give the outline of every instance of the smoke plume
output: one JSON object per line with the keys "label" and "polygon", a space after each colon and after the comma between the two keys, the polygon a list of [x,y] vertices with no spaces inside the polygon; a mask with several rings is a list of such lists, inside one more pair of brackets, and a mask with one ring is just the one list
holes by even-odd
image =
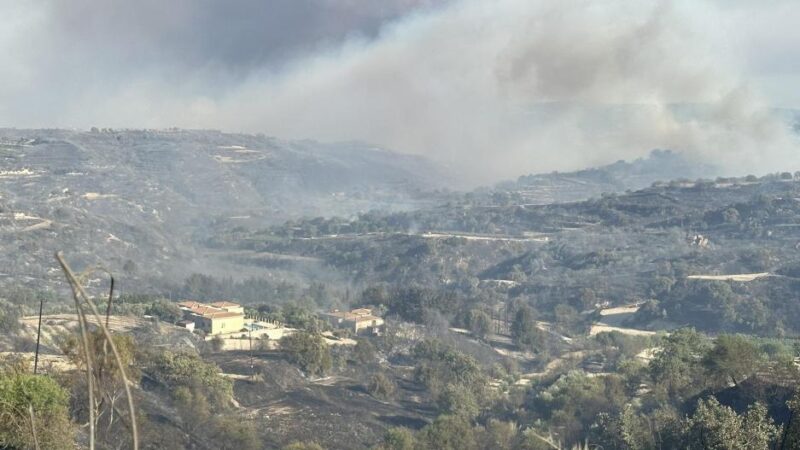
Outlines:
{"label": "smoke plume", "polygon": [[[398,151],[423,154],[450,165],[471,182],[485,182],[529,172],[573,169],[643,155],[653,148],[680,150],[702,162],[719,164],[732,173],[798,169],[798,140],[770,107],[800,71],[780,49],[797,49],[800,37],[787,17],[797,17],[800,8],[789,1],[776,1],[767,6],[707,0],[694,2],[553,0],[345,1],[318,0],[254,2],[93,2],[82,0],[36,6],[0,3],[14,17],[0,40],[12,63],[0,79],[0,121],[7,126],[196,127],[264,133],[285,138],[366,141]],[[785,37],[775,38],[771,27],[787,28]],[[767,53],[753,46],[760,42],[770,45]]]}

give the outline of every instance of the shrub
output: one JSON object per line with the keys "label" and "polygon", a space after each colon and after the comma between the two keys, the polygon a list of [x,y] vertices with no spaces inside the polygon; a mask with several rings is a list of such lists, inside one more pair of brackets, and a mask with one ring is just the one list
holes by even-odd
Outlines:
{"label": "shrub", "polygon": [[375,373],[370,379],[367,385],[367,389],[370,394],[378,398],[385,399],[389,399],[394,396],[396,389],[396,385],[388,376],[383,373]]}
{"label": "shrub", "polygon": [[280,339],[280,345],[281,349],[286,352],[287,358],[293,363],[297,365],[304,371],[312,375],[322,375],[330,369],[332,365],[332,360],[329,348],[323,337],[316,333],[305,331],[299,331]]}
{"label": "shrub", "polygon": [[169,323],[174,323],[178,321],[183,317],[183,313],[177,304],[168,301],[168,300],[160,299],[162,300],[157,300],[150,304],[145,311],[145,314],[154,316],[159,318],[159,319]]}
{"label": "shrub", "polygon": [[[68,409],[68,393],[49,377],[9,371],[0,373],[0,448],[35,448],[32,432],[32,425],[36,432],[36,436],[41,448],[56,449],[64,449],[73,448],[72,435]],[[34,415],[34,423],[31,425],[30,414],[31,409]]]}

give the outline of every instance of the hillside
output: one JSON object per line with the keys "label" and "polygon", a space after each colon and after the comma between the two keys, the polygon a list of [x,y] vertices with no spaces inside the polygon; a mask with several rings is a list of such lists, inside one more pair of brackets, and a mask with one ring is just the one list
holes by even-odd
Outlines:
{"label": "hillside", "polygon": [[[310,141],[288,142],[266,137],[205,131],[164,130],[112,131],[22,130],[0,129],[0,284],[10,281],[34,285],[51,282],[55,264],[51,254],[58,249],[66,251],[79,266],[103,261],[113,270],[138,278],[156,274],[184,274],[214,265],[214,255],[198,254],[194,242],[211,231],[211,226],[264,226],[306,216],[348,215],[374,209],[393,211],[417,208],[430,202],[430,192],[447,184],[447,177],[431,162],[419,157],[402,155],[356,143],[324,144]],[[222,273],[235,273],[237,268],[221,265],[214,269]]]}
{"label": "hillside", "polygon": [[[205,247],[204,242],[229,239],[232,233],[241,237],[251,230],[316,216],[349,218],[369,212],[402,213],[462,202],[466,198],[476,205],[533,204],[569,202],[642,187],[681,174],[694,177],[713,169],[696,165],[677,153],[655,150],[648,158],[570,173],[530,175],[508,183],[462,195],[445,191],[456,187],[455,178],[434,163],[421,157],[402,155],[356,143],[323,144],[311,141],[282,141],[269,137],[205,131],[173,130],[95,130],[89,131],[0,129],[0,268],[0,284],[23,284],[36,288],[58,284],[60,279],[52,253],[63,249],[79,267],[103,262],[112,271],[123,274],[131,286],[144,279],[149,286],[180,280],[194,272],[238,277],[256,276],[262,273],[246,256],[232,254],[223,246]],[[278,265],[291,265],[293,261],[277,255]],[[460,227],[466,231],[476,231],[475,227]],[[445,217],[455,210],[442,210]]]}
{"label": "hillside", "polygon": [[[783,301],[796,293],[800,212],[800,182],[790,174],[714,181],[660,183],[644,190],[618,195],[611,194],[581,202],[548,205],[508,204],[508,198],[495,205],[474,205],[469,197],[430,209],[411,212],[362,215],[358,220],[336,219],[302,222],[255,232],[242,239],[222,239],[222,234],[208,244],[222,248],[238,247],[240,259],[248,253],[250,262],[269,271],[279,258],[295,258],[294,270],[324,269],[355,285],[417,286],[453,297],[437,308],[451,319],[488,303],[500,309],[516,302],[526,302],[570,333],[584,333],[592,317],[578,315],[601,304],[620,305],[653,300],[651,309],[659,314],[637,317],[643,327],[659,317],[669,319],[674,325],[689,324],[708,331],[743,331],[779,335],[800,335],[797,322],[785,319],[800,314],[795,303]],[[394,306],[407,312],[407,297]]]}
{"label": "hillside", "polygon": [[[543,185],[528,181],[476,192],[439,194],[409,211],[378,210],[332,217],[300,218],[264,226],[258,221],[221,220],[185,223],[174,216],[168,226],[146,216],[114,215],[123,191],[82,191],[54,196],[66,211],[85,211],[68,227],[32,217],[51,217],[47,209],[12,213],[10,220],[32,222],[17,234],[33,236],[23,244],[27,253],[9,253],[18,259],[41,250],[38,243],[106,232],[100,227],[140,222],[160,227],[165,248],[182,248],[178,257],[158,260],[143,252],[139,257],[151,266],[129,263],[116,275],[122,288],[110,324],[121,344],[127,343],[143,442],[154,448],[220,448],[234,441],[238,448],[291,448],[292,442],[316,442],[324,448],[368,448],[400,438],[424,448],[496,448],[538,448],[546,435],[567,446],[585,441],[611,448],[692,448],[707,422],[723,412],[736,420],[755,421],[767,441],[777,439],[777,425],[793,426],[790,400],[800,375],[800,304],[795,301],[800,291],[800,172],[762,176],[655,182],[645,189],[603,194],[579,201],[534,205],[526,195]],[[74,345],[75,314],[65,295],[6,287],[1,299],[0,377],[32,358],[38,299],[45,299],[41,368],[76,399],[68,408],[78,443],[86,440],[83,379]],[[217,340],[170,325],[180,314],[174,299],[239,301],[250,318],[296,330],[280,339],[256,337],[241,328]],[[369,307],[387,323],[380,333],[359,336],[324,319],[324,310]],[[568,176],[591,180],[599,171],[629,181],[654,176],[645,159]],[[80,263],[112,257],[129,258],[139,247],[109,254],[112,239],[67,257]],[[119,445],[128,439],[125,423],[105,414],[99,440]],[[167,283],[157,271],[176,267],[192,276]],[[634,429],[646,444],[629,444],[628,429]],[[121,399],[120,387],[106,379],[106,389]],[[176,243],[178,232],[189,229],[195,233]],[[35,258],[28,266],[9,266],[12,272],[36,266]],[[210,202],[209,210],[224,211],[224,204]],[[92,208],[108,202],[107,216]],[[17,179],[34,170],[14,168]],[[105,282],[88,280],[88,285],[103,289]],[[191,212],[201,203],[183,200]],[[709,420],[700,408],[714,408]],[[17,185],[34,192],[31,181]],[[176,213],[165,207],[163,218]],[[28,285],[43,286],[35,277]]]}

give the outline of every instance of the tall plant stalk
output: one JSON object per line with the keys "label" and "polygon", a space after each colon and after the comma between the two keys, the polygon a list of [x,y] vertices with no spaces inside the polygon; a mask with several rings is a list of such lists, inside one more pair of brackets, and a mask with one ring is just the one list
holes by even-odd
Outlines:
{"label": "tall plant stalk", "polygon": [[93,370],[92,357],[89,347],[86,318],[82,303],[87,304],[102,331],[106,341],[111,349],[120,372],[126,395],[130,417],[130,427],[133,446],[133,450],[138,450],[138,432],[134,402],[130,388],[130,383],[119,353],[108,328],[94,303],[88,295],[76,276],[64,259],[61,252],[57,252],[55,256],[63,270],[72,290],[78,316],[83,346],[87,367],[87,382],[89,390],[90,416],[90,450],[95,450],[95,416]]}

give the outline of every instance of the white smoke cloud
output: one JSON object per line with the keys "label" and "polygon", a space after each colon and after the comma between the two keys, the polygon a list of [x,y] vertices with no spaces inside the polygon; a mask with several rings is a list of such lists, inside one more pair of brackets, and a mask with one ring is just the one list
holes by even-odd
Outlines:
{"label": "white smoke cloud", "polygon": [[[758,94],[766,75],[752,76],[755,50],[747,48],[748,34],[787,48],[764,31],[764,17],[743,35],[736,32],[751,10],[771,18],[763,9],[738,3],[733,6],[711,1],[701,2],[551,0],[459,0],[435,8],[409,9],[405,16],[381,27],[377,36],[358,35],[301,55],[282,65],[246,63],[246,54],[234,59],[214,58],[212,64],[196,64],[197,55],[180,63],[155,56],[142,67],[123,63],[111,70],[106,63],[93,65],[87,51],[93,40],[83,37],[81,51],[56,58],[60,66],[76,60],[88,68],[99,67],[99,73],[86,71],[84,84],[79,69],[65,69],[66,90],[55,90],[52,76],[42,76],[43,91],[28,88],[30,104],[20,102],[21,87],[0,88],[0,99],[18,107],[19,111],[0,110],[0,119],[9,125],[151,127],[183,126],[266,133],[282,137],[330,140],[363,140],[404,152],[425,154],[461,170],[467,179],[482,182],[538,171],[574,169],[644,154],[653,148],[670,148],[688,153],[705,162],[721,163],[732,173],[798,169],[797,142]],[[792,73],[778,54],[763,56],[757,68],[779,63],[780,74]],[[22,54],[20,67],[59,70],[55,63],[39,64]],[[775,2],[782,15],[800,10],[793,2]],[[160,40],[133,52],[140,59]],[[26,20],[47,23],[33,12]],[[39,109],[49,101],[54,107],[44,113]],[[11,41],[0,36],[0,50]],[[226,71],[226,63],[237,66]]]}

